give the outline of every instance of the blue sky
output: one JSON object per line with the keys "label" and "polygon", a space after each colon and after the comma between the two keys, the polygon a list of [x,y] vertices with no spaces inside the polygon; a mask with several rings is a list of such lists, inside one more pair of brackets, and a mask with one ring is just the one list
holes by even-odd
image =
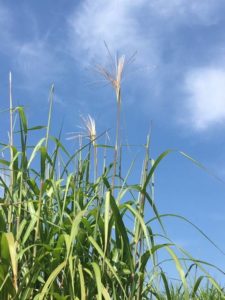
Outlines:
{"label": "blue sky", "polygon": [[[92,69],[98,63],[105,65],[109,62],[104,40],[113,53],[125,54],[127,59],[136,53],[134,62],[126,67],[123,85],[122,112],[122,138],[130,144],[144,144],[150,123],[152,122],[152,153],[154,157],[168,148],[182,150],[201,162],[210,170],[225,182],[225,38],[224,34],[225,16],[225,2],[221,0],[179,0],[141,0],[131,1],[125,0],[105,1],[101,0],[67,1],[23,1],[17,2],[0,0],[0,7],[0,110],[8,108],[8,72],[13,71],[13,96],[15,105],[25,105],[31,126],[45,123],[47,117],[49,88],[51,83],[55,83],[54,130],[56,134],[64,121],[64,137],[68,131],[77,131],[81,115],[91,114],[95,118],[98,133],[110,127],[112,133],[115,126],[115,100],[110,87],[101,82],[101,78]],[[161,164],[156,174],[156,202],[161,213],[178,213],[188,218],[201,228],[225,251],[223,232],[225,224],[225,183],[220,182],[195,166],[189,161],[175,152]],[[181,222],[167,219],[166,224],[173,239],[198,256],[224,267],[225,258],[189,226],[185,225]],[[0,138],[7,140],[7,113],[2,113],[0,121]],[[127,166],[139,150],[133,147],[127,155]]]}

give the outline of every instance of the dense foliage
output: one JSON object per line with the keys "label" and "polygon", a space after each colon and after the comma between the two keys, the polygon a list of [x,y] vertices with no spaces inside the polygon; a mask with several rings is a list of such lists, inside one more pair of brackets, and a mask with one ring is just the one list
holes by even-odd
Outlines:
{"label": "dense foliage", "polygon": [[[223,292],[218,284],[205,269],[206,263],[196,260],[170,240],[163,225],[163,217],[159,213],[153,199],[154,187],[154,172],[159,164],[171,151],[164,152],[155,161],[149,157],[149,135],[145,147],[145,154],[140,183],[128,185],[129,169],[124,179],[120,173],[120,151],[121,143],[119,137],[120,126],[119,121],[121,100],[120,77],[115,77],[114,81],[110,74],[101,69],[102,73],[110,80],[116,92],[118,111],[116,141],[114,146],[99,142],[100,138],[96,133],[94,120],[89,116],[84,120],[89,141],[80,143],[80,148],[72,154],[63,146],[61,139],[50,135],[51,114],[53,99],[53,86],[50,93],[50,108],[47,126],[29,127],[23,108],[10,106],[10,116],[11,124],[16,113],[18,117],[18,128],[10,128],[9,144],[1,144],[1,151],[5,156],[0,160],[1,166],[0,184],[2,189],[0,203],[0,299],[38,300],[45,299],[131,299],[223,299]],[[169,259],[173,262],[179,278],[175,284],[171,281],[160,259],[160,252],[167,253]],[[29,135],[38,131],[44,132],[43,137],[34,145],[29,145]],[[114,153],[114,158],[110,165],[106,159],[108,150]],[[152,224],[157,221],[161,232],[154,232]],[[145,216],[146,206],[152,218],[147,221]],[[122,70],[124,61],[121,59],[118,64]],[[198,270],[193,278],[193,269]],[[123,71],[118,68],[117,73]]]}

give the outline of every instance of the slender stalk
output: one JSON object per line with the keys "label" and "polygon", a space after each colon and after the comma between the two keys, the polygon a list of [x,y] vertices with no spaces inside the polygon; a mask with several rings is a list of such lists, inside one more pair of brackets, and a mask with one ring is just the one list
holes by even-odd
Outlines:
{"label": "slender stalk", "polygon": [[[136,219],[135,230],[134,229],[135,234],[134,236],[136,241],[135,246],[134,260],[134,264],[135,266],[137,262],[138,264],[138,268],[140,271],[141,263],[140,257],[142,256],[144,247],[144,243],[143,234],[139,220]],[[141,178],[141,186],[143,187],[145,183],[147,176],[148,172],[149,160],[149,151],[150,139],[150,135],[147,136],[147,141],[145,147],[146,151],[145,155],[145,159],[143,165],[142,173]],[[144,218],[145,197],[144,193],[140,193],[139,196],[138,206],[140,217]],[[141,299],[142,287],[143,282],[141,277],[139,274],[138,279],[138,283],[137,300]],[[138,257],[138,262],[136,261],[137,259]]]}
{"label": "slender stalk", "polygon": [[115,182],[115,179],[117,171],[117,167],[118,157],[120,145],[120,124],[121,106],[121,91],[119,86],[119,90],[117,94],[116,92],[117,102],[117,106],[116,131],[115,149],[114,152],[113,170],[112,185],[112,194],[113,194]]}
{"label": "slender stalk", "polygon": [[[103,159],[102,170],[102,174],[104,174],[106,170],[106,166],[107,154],[107,143],[108,135],[106,131],[105,136],[105,141],[103,151]],[[105,186],[103,183],[101,186],[101,196],[102,198],[105,192]]]}
{"label": "slender stalk", "polygon": [[[13,191],[14,181],[13,162],[13,122],[13,108],[12,89],[12,74],[13,73],[9,72],[9,100],[10,108],[9,112],[10,116],[10,131],[9,135],[10,153],[10,160],[11,164],[10,173],[10,191],[12,197]],[[9,233],[11,230],[12,219],[13,213],[13,208],[12,204],[9,206],[8,219]]]}
{"label": "slender stalk", "polygon": [[[10,110],[10,157],[11,163],[13,160],[13,148],[12,150],[13,144],[13,108],[12,91],[12,75],[10,71],[9,76],[9,92]],[[10,179],[10,185],[12,188],[13,184],[13,166],[12,164]]]}
{"label": "slender stalk", "polygon": [[51,122],[52,112],[53,103],[54,89],[54,84],[52,84],[50,89],[49,100],[49,107],[48,120],[46,132],[46,140],[45,142],[46,152],[48,149],[49,135]]}
{"label": "slender stalk", "polygon": [[[115,179],[117,171],[118,153],[120,145],[120,126],[121,104],[121,84],[122,78],[125,62],[125,56],[123,55],[118,59],[116,56],[116,61],[115,74],[113,74],[109,71],[101,66],[97,66],[97,70],[112,86],[115,92],[116,96],[117,107],[116,128],[115,150],[114,151],[113,172],[111,189],[113,194],[115,182]],[[107,46],[106,44],[106,47],[110,55],[110,57],[112,57]]]}
{"label": "slender stalk", "polygon": [[[40,190],[38,202],[37,219],[35,231],[35,238],[34,236],[35,243],[36,243],[40,236],[40,223],[41,215],[42,201],[43,189],[43,185],[44,183],[42,179],[40,185]],[[35,244],[34,249],[34,260],[36,257],[37,251],[37,247]]]}
{"label": "slender stalk", "polygon": [[103,163],[102,174],[104,174],[106,167],[107,152],[107,140],[108,136],[107,135],[107,131],[105,134],[105,145],[104,143],[105,146],[103,152]]}
{"label": "slender stalk", "polygon": [[97,148],[96,143],[93,143],[94,159],[94,182],[96,182],[98,174],[98,163]]}
{"label": "slender stalk", "polygon": [[121,114],[121,89],[121,85],[123,70],[125,61],[125,57],[123,56],[122,55],[116,63],[116,77],[113,82],[113,85],[115,89],[116,95],[117,108],[116,127],[116,138],[115,143],[114,162],[112,182],[112,195],[114,190],[115,179],[117,171],[117,164],[119,159],[120,141],[120,136],[121,128],[120,130]]}
{"label": "slender stalk", "polygon": [[23,172],[21,172],[20,181],[19,196],[19,202],[17,212],[18,216],[17,214],[17,234],[16,238],[18,241],[18,235],[20,224],[21,215],[22,203],[22,197],[24,196],[22,196],[24,189],[25,191],[25,186],[23,186]]}
{"label": "slender stalk", "polygon": [[[39,239],[40,235],[40,222],[42,206],[43,201],[42,197],[43,195],[43,191],[44,179],[46,179],[48,176],[47,172],[48,168],[48,165],[46,169],[46,165],[45,166],[45,174],[44,178],[41,178],[40,187],[39,197],[38,201],[37,220],[35,232],[35,242]],[[45,148],[47,153],[48,150],[49,136],[51,121],[52,111],[53,101],[54,89],[54,85],[52,84],[50,89],[49,102],[49,109],[47,126],[46,133]],[[34,257],[36,257],[37,248],[35,245],[34,250]],[[45,161],[44,163],[45,165],[47,163]]]}

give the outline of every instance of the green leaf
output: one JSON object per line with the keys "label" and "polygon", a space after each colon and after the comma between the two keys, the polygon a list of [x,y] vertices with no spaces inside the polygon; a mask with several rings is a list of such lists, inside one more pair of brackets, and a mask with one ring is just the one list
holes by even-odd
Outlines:
{"label": "green leaf", "polygon": [[[15,242],[13,234],[10,232],[8,233],[3,233],[3,234],[5,237],[7,242],[9,254],[10,254],[10,261],[12,269],[13,275],[13,285],[15,289],[16,291],[17,289],[17,276],[18,278],[17,270],[18,266],[17,261],[17,251],[16,253],[17,247],[16,242]],[[5,245],[4,245],[5,247],[7,246]]]}
{"label": "green leaf", "polygon": [[6,160],[2,159],[0,159],[0,164],[7,165],[5,166],[10,166],[10,162]]}
{"label": "green leaf", "polygon": [[34,126],[36,127],[31,127],[26,130],[31,131],[37,130],[44,129],[47,127],[45,126]]}
{"label": "green leaf", "polygon": [[106,192],[105,201],[105,216],[104,221],[105,237],[104,254],[106,254],[107,246],[109,241],[108,241],[109,225],[110,209],[110,192],[108,191]]}
{"label": "green leaf", "polygon": [[161,272],[161,277],[162,277],[165,289],[166,295],[167,298],[165,299],[169,300],[173,300],[171,297],[171,295],[169,287],[168,281],[166,277],[164,272]]}
{"label": "green leaf", "polygon": [[101,272],[99,266],[98,267],[97,263],[93,262],[92,265],[94,270],[96,281],[98,293],[98,297],[97,298],[98,300],[102,300],[102,289],[101,276]]}
{"label": "green leaf", "polygon": [[51,273],[46,282],[40,294],[39,294],[37,299],[40,300],[46,299],[47,294],[51,285],[58,275],[63,269],[65,267],[67,263],[65,260],[64,262],[63,262],[55,268],[55,270]]}
{"label": "green leaf", "polygon": [[27,129],[28,129],[27,125],[27,121],[26,116],[24,112],[24,108],[20,106],[18,107],[17,108],[18,112],[19,112],[20,119],[22,124],[22,129],[23,129],[25,134],[27,134]]}
{"label": "green leaf", "polygon": [[37,144],[33,150],[31,154],[30,158],[28,162],[27,168],[29,169],[30,166],[34,158],[41,147],[43,143],[45,140],[45,138],[42,138]]}
{"label": "green leaf", "polygon": [[169,247],[165,246],[167,247],[165,247],[167,251],[168,251],[174,261],[178,272],[180,276],[180,278],[183,284],[184,290],[184,298],[185,300],[189,300],[189,295],[187,282],[186,280],[184,271],[178,258],[174,251]]}
{"label": "green leaf", "polygon": [[157,167],[162,160],[163,159],[170,153],[174,151],[170,149],[166,151],[165,151],[159,155],[159,156],[155,161],[153,165],[150,170],[149,174],[148,174],[145,182],[143,188],[144,191],[146,191],[147,186],[153,175]]}
{"label": "green leaf", "polygon": [[83,271],[82,266],[79,260],[78,266],[78,270],[80,278],[81,295],[81,300],[86,300],[85,284]]}
{"label": "green leaf", "polygon": [[131,250],[126,228],[123,222],[120,212],[118,208],[115,200],[113,196],[110,193],[110,202],[114,218],[115,218],[115,225],[120,234],[121,234],[124,244],[126,256],[125,259],[127,260],[129,267],[133,273],[134,270],[133,261]]}
{"label": "green leaf", "polygon": [[42,146],[40,147],[41,161],[41,170],[40,168],[41,175],[41,179],[44,180],[45,176],[45,172],[46,160],[47,154],[46,147]]}
{"label": "green leaf", "polygon": [[10,263],[10,255],[8,243],[5,233],[2,233],[1,238],[1,258],[5,260],[9,265]]}
{"label": "green leaf", "polygon": [[196,280],[191,294],[191,298],[193,298],[193,300],[196,296],[196,294],[201,282],[205,277],[206,276],[199,276],[197,280]]}
{"label": "green leaf", "polygon": [[[116,279],[120,286],[124,294],[126,300],[126,297],[127,299],[126,293],[124,289],[123,285],[119,277],[115,271],[113,267],[108,259],[109,258],[105,258],[105,261],[110,270]],[[100,247],[99,246],[93,238],[94,237],[89,236],[88,238],[91,243],[97,251],[102,258],[104,258],[104,254]]]}

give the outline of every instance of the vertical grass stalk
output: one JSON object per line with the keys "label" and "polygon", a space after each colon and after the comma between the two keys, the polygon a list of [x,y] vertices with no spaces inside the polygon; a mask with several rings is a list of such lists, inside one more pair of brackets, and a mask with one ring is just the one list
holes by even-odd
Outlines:
{"label": "vertical grass stalk", "polygon": [[[13,194],[14,179],[13,164],[13,123],[13,108],[12,89],[12,74],[13,73],[9,72],[9,102],[10,106],[9,110],[10,120],[10,131],[9,135],[10,153],[10,160],[11,164],[10,171],[10,188],[11,198]],[[12,203],[9,205],[8,220],[9,232],[11,231],[11,227],[13,212],[13,203]],[[11,199],[10,203],[11,202],[12,202],[12,198]]]}

